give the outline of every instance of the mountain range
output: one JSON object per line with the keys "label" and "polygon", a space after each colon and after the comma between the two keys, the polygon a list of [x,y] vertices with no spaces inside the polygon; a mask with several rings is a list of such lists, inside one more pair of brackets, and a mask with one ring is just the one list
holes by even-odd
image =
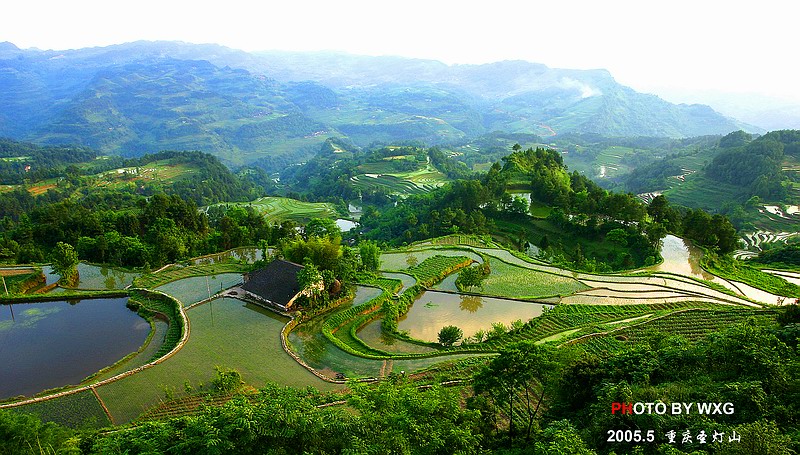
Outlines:
{"label": "mountain range", "polygon": [[0,136],[46,144],[76,144],[89,146],[103,153],[133,156],[165,149],[193,149],[213,153],[230,165],[246,164],[264,157],[289,156],[298,161],[317,150],[328,137],[346,138],[357,146],[402,141],[420,141],[430,144],[450,144],[497,131],[537,134],[544,137],[571,132],[588,132],[611,136],[654,136],[681,137],[726,133],[740,129],[758,133],[762,130],[722,115],[705,105],[671,104],[653,95],[639,93],[616,82],[608,71],[556,69],[524,61],[507,61],[481,65],[447,65],[437,61],[391,57],[370,57],[336,53],[245,52],[211,44],[198,45],[179,42],[136,42],[113,46],[60,51],[16,48],[12,43],[0,43]]}

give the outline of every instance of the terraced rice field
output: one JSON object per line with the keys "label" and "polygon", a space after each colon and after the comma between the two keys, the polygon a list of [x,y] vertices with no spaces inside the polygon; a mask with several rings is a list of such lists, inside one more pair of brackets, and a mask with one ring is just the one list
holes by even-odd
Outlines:
{"label": "terraced rice field", "polygon": [[[753,232],[745,233],[742,236],[744,244],[744,248],[734,252],[735,259],[745,259],[757,256],[762,249],[762,245],[769,243],[780,243],[787,244],[790,239],[800,236],[800,232],[776,232],[762,230]],[[800,225],[800,219],[798,219],[798,225]]]}
{"label": "terraced rice field", "polygon": [[191,323],[191,335],[186,345],[168,361],[114,383],[99,387],[97,391],[108,407],[118,423],[127,422],[166,397],[165,389],[178,396],[183,393],[185,380],[197,388],[202,383],[208,385],[213,377],[215,366],[238,369],[247,384],[259,386],[268,381],[299,387],[310,385],[322,390],[331,390],[334,386],[319,379],[296,362],[283,351],[278,334],[288,320],[268,311],[231,299],[224,298],[193,308],[187,312]]}
{"label": "terraced rice field", "polygon": [[[489,355],[509,343],[522,340],[561,344],[579,338],[587,349],[602,352],[612,351],[630,340],[644,339],[651,333],[666,332],[686,335],[690,340],[755,315],[766,318],[771,313],[754,311],[743,306],[758,306],[691,277],[659,271],[628,275],[597,275],[570,271],[522,257],[470,237],[453,236],[403,250],[384,253],[381,258],[386,279],[400,279],[405,290],[415,284],[413,277],[396,272],[407,269],[423,275],[429,264],[418,266],[432,256],[467,257],[479,262],[487,256],[492,270],[481,291],[485,294],[528,298],[559,295],[550,299],[565,304],[546,311],[540,304],[536,313],[525,312],[524,318],[510,311],[513,305],[528,310],[533,304],[489,297],[436,293],[423,293],[398,326],[415,337],[435,341],[439,329],[446,324],[462,325],[466,332],[487,328],[496,319],[510,326],[510,319],[531,319],[525,325],[481,343],[470,344],[440,356],[378,360],[365,358],[343,351],[321,333],[323,323],[338,312],[363,304],[382,294],[378,288],[359,287],[353,303],[299,326],[288,335],[289,346],[304,362],[330,378],[341,372],[348,377],[382,377],[399,370],[409,372],[445,361],[452,361],[478,355]],[[247,384],[257,387],[268,381],[299,387],[310,385],[327,391],[340,387],[320,380],[282,350],[279,334],[288,319],[236,300],[223,298],[187,310],[191,332],[187,344],[169,360],[114,383],[96,388],[117,423],[128,422],[169,396],[182,396],[185,382],[197,390],[209,384],[216,366],[239,370]],[[156,286],[188,305],[240,280],[240,273],[228,268],[239,264],[209,264],[172,268],[136,280],[139,285]],[[432,354],[436,349],[385,337],[376,318],[355,333],[360,342],[391,355]],[[119,367],[118,371],[142,364],[143,353]],[[96,412],[87,395],[79,395],[88,408]],[[454,286],[455,274],[446,279],[444,286]],[[604,336],[591,335],[598,332],[609,333]]]}
{"label": "terraced rice field", "polygon": [[[493,273],[484,281],[482,294],[511,297],[542,297],[555,295],[568,296],[557,301],[564,303],[628,304],[644,301],[655,303],[693,301],[722,303],[732,305],[758,306],[746,298],[755,298],[732,283],[706,274],[701,276],[719,281],[718,286],[728,287],[730,294],[711,287],[693,278],[693,268],[689,263],[678,270],[687,276],[662,272],[634,275],[597,275],[566,270],[530,259],[517,256],[506,250],[497,248],[458,246],[489,257]],[[399,270],[410,263],[448,250],[413,249],[405,252],[387,253],[382,256],[382,268]],[[450,291],[451,278],[437,288]],[[691,260],[689,251],[682,251],[684,263]],[[462,255],[465,251],[453,249],[446,254]],[[589,291],[599,287],[602,291]],[[774,303],[771,298],[767,303]]]}
{"label": "terraced rice field", "polygon": [[800,286],[800,273],[780,270],[771,270],[765,269],[764,272],[772,274],[780,277],[789,282]]}
{"label": "terraced rice field", "polygon": [[573,278],[556,275],[524,267],[508,264],[500,260],[490,260],[491,273],[483,282],[479,292],[489,295],[519,298],[532,298],[559,295],[567,295],[588,289],[588,286]]}
{"label": "terraced rice field", "polygon": [[392,172],[392,168],[383,162],[377,163],[367,163],[358,168],[364,173],[352,177],[351,181],[357,188],[364,189],[381,188],[392,194],[417,194],[430,191],[443,185],[449,181],[446,176],[429,163],[416,170],[407,172]]}
{"label": "terraced rice field", "polygon": [[247,206],[264,215],[272,222],[279,222],[289,220],[300,222],[306,222],[313,218],[330,218],[335,219],[339,216],[335,206],[330,203],[321,203],[303,202],[295,199],[279,197],[263,197],[251,202],[241,203],[226,203],[217,205],[230,206]]}
{"label": "terraced rice field", "polygon": [[175,298],[185,306],[189,306],[195,303],[208,298],[221,291],[242,283],[242,274],[238,273],[226,273],[217,275],[210,275],[185,278],[165,284],[154,289],[163,292]]}

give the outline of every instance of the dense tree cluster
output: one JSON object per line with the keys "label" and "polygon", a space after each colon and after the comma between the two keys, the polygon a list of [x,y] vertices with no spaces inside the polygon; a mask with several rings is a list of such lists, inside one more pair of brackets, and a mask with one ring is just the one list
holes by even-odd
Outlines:
{"label": "dense tree cluster", "polygon": [[748,141],[748,136],[738,133],[731,133],[720,141],[721,152],[715,156],[711,163],[706,167],[706,172],[709,177],[722,182],[748,187],[753,195],[773,200],[780,200],[786,197],[788,189],[782,184],[786,176],[782,169],[782,165],[785,155],[800,156],[800,131],[786,130],[771,132],[752,141]]}
{"label": "dense tree cluster", "polygon": [[733,251],[740,245],[736,230],[728,218],[720,214],[711,215],[700,209],[678,209],[671,206],[665,196],[659,195],[652,200],[647,209],[648,213],[654,222],[664,227],[667,231],[687,238],[704,247],[709,248],[718,253],[725,254]]}
{"label": "dense tree cluster", "polygon": [[[0,232],[3,238],[3,257],[13,257],[19,262],[40,262],[48,259],[50,252],[60,241],[75,248],[82,260],[136,267],[157,265],[211,252],[243,245],[253,245],[263,239],[269,242],[294,234],[294,225],[270,226],[263,217],[249,208],[234,208],[229,211],[210,209],[208,215],[198,210],[198,203],[243,200],[262,194],[249,180],[236,177],[214,157],[196,152],[162,152],[157,154],[123,161],[125,166],[136,169],[167,161],[173,166],[190,166],[193,171],[191,179],[179,179],[171,184],[161,185],[155,182],[129,183],[107,188],[96,183],[94,162],[84,167],[51,168],[62,175],[53,188],[35,197],[24,186],[0,195]],[[88,156],[85,150],[64,149],[73,160],[83,160]]]}
{"label": "dense tree cluster", "polygon": [[495,233],[495,222],[510,221],[524,230],[536,230],[530,223],[529,208],[526,200],[509,196],[508,189],[512,187],[529,188],[533,201],[546,207],[555,207],[547,221],[565,235],[601,242],[609,232],[621,228],[625,234],[625,246],[619,245],[623,251],[611,258],[603,257],[588,262],[581,251],[569,251],[573,259],[571,266],[596,270],[598,261],[607,261],[615,268],[628,268],[646,263],[648,259],[655,263],[659,239],[665,234],[663,226],[649,223],[645,206],[634,195],[606,191],[578,172],[568,173],[559,152],[546,149],[529,149],[524,151],[516,145],[514,152],[504,159],[505,165],[495,163],[481,179],[458,180],[427,194],[411,196],[395,207],[387,207],[381,210],[367,209],[360,220],[368,237],[389,243],[410,242],[434,236],[456,233]]}
{"label": "dense tree cluster", "polygon": [[0,183],[10,185],[21,184],[27,182],[34,182],[55,177],[61,175],[67,167],[72,164],[88,162],[94,160],[97,156],[95,151],[86,147],[76,146],[50,146],[44,147],[28,143],[18,142],[0,137]]}

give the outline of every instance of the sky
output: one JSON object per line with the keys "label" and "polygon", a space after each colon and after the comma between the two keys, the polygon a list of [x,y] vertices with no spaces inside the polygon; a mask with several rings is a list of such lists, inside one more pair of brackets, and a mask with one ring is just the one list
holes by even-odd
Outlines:
{"label": "sky", "polygon": [[641,91],[660,94],[671,101],[693,101],[678,99],[686,94],[732,93],[800,104],[797,20],[800,15],[800,3],[783,0],[760,0],[756,2],[705,0],[629,0],[473,1],[430,0],[378,1],[351,0],[259,2],[235,0],[208,2],[201,0],[41,1],[31,0],[3,5],[0,20],[0,41],[9,41],[22,48],[65,49],[109,45],[138,40],[177,40],[195,43],[216,43],[245,51],[268,50],[312,51],[332,50],[369,55],[392,55],[440,60],[446,63],[483,63],[513,59],[526,60],[557,68],[608,69],[618,81]]}

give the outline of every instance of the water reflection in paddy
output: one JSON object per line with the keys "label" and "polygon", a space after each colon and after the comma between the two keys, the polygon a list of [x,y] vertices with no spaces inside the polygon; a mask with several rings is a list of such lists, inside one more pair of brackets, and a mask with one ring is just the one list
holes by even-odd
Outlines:
{"label": "water reflection in paddy", "polygon": [[228,262],[232,260],[237,261],[243,261],[247,263],[253,263],[263,258],[263,252],[260,248],[252,247],[243,247],[233,249],[220,253],[205,256],[194,259],[193,262],[196,265],[214,264],[220,262]]}
{"label": "water reflection in paddy", "polygon": [[192,304],[208,298],[220,291],[234,286],[242,282],[242,274],[236,273],[223,273],[217,275],[190,277],[177,280],[155,288],[157,290],[165,293],[179,300],[184,306],[188,306]]}
{"label": "water reflection in paddy", "polygon": [[[80,289],[94,290],[109,289],[122,289],[130,285],[136,277],[141,274],[137,272],[131,272],[106,266],[89,264],[81,262],[77,266],[79,277],[79,281],[75,288]],[[41,268],[45,276],[47,285],[55,283],[59,280],[59,276],[54,273],[51,266],[46,265]]]}
{"label": "water reflection in paddy", "polygon": [[702,269],[699,263],[702,256],[702,251],[696,247],[685,242],[684,239],[671,235],[667,235],[662,241],[661,255],[663,259],[662,263],[648,268],[647,270],[680,274],[694,277],[710,281],[714,280],[716,277]]}
{"label": "water reflection in paddy", "polygon": [[511,322],[519,319],[526,322],[531,319],[540,315],[544,307],[552,307],[547,305],[498,298],[462,295],[433,291],[426,291],[417,298],[408,313],[399,320],[398,330],[408,332],[411,337],[425,341],[437,342],[439,329],[447,325],[454,325],[462,329],[465,336],[471,336],[479,330],[490,330],[492,323],[501,322],[508,326]]}
{"label": "water reflection in paddy", "polygon": [[713,275],[702,269],[699,263],[702,256],[702,251],[686,242],[681,238],[668,234],[662,241],[661,255],[664,259],[662,263],[647,269],[647,270],[674,273],[698,278],[720,284],[737,293],[759,302],[775,305],[780,297],[776,295],[736,281],[729,281]]}
{"label": "water reflection in paddy", "polygon": [[140,347],[149,334],[150,326],[147,322],[125,306],[127,298],[92,299],[44,302],[8,305],[0,305],[0,363],[4,366],[0,371],[0,399],[22,394],[29,395],[51,388],[78,383],[87,376],[117,361]]}

